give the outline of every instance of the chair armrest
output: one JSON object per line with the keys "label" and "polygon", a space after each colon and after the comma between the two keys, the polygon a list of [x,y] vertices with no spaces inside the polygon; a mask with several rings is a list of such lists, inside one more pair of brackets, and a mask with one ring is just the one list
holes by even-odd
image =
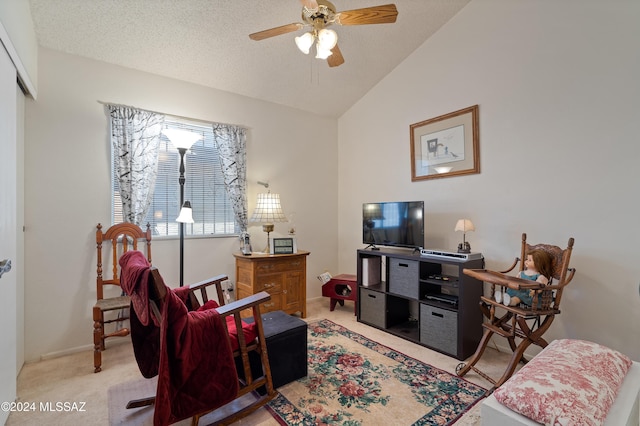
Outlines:
{"label": "chair armrest", "polygon": [[[222,289],[222,282],[228,280],[228,276],[224,274],[221,274],[190,285],[189,288],[192,294],[199,290],[200,290],[203,304],[208,301],[208,296],[206,290],[207,286],[215,285],[216,289],[216,293],[218,300],[219,305],[225,305],[224,297]],[[194,303],[193,299],[191,303]]]}
{"label": "chair armrest", "polygon": [[568,268],[569,274],[569,275],[566,279],[564,283],[564,285],[565,285],[572,281],[573,278],[576,272],[576,269],[574,268]]}
{"label": "chair armrest", "polygon": [[519,256],[518,258],[517,256],[511,266],[507,269],[502,271],[499,271],[500,273],[505,274],[511,272],[516,266],[520,260]]}
{"label": "chair armrest", "polygon": [[568,268],[569,274],[569,275],[565,280],[564,282],[556,284],[548,285],[540,288],[551,290],[558,290],[563,288],[572,281],[573,278],[576,272],[576,268]]}
{"label": "chair armrest", "polygon": [[264,333],[263,324],[261,319],[260,306],[263,303],[271,299],[271,295],[263,291],[255,294],[216,308],[219,315],[225,319],[223,322],[227,328],[228,326],[227,320],[232,317],[237,331],[236,335],[238,344],[238,349],[243,359],[245,374],[249,374],[249,364],[244,362],[244,357],[248,363],[248,352],[256,348],[256,341],[247,342],[244,334],[241,316],[241,312],[250,309],[255,322],[257,333],[258,342],[264,342]]}
{"label": "chair armrest", "polygon": [[208,286],[220,283],[224,281],[228,280],[228,276],[224,274],[222,274],[207,279],[200,282],[189,285],[190,290],[195,291]]}
{"label": "chair armrest", "polygon": [[237,313],[255,306],[259,308],[259,305],[271,299],[271,295],[263,290],[262,292],[252,295],[230,303],[216,308],[216,311],[222,316],[226,316]]}
{"label": "chair armrest", "polygon": [[[264,291],[248,296],[215,309],[224,320],[222,321],[227,332],[230,344],[232,337],[237,345],[231,346],[236,348],[233,352],[239,374],[242,378],[240,382],[239,397],[252,392],[262,387],[266,387],[267,396],[262,405],[274,397],[278,392],[274,390],[264,330],[264,325],[260,311],[261,304],[271,299],[271,295]],[[248,309],[252,311],[254,322],[250,325],[255,327],[255,334],[245,327],[240,314]],[[262,367],[261,371],[253,371],[250,360],[250,352],[257,353],[260,358]],[[229,330],[231,319],[236,327],[233,335],[229,334]],[[237,419],[237,417],[229,417],[229,419]],[[236,406],[235,402],[229,405]],[[229,424],[225,422],[220,424]]]}

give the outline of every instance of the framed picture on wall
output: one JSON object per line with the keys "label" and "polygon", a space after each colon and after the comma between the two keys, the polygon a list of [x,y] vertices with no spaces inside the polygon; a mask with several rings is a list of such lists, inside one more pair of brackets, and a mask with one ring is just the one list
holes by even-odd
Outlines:
{"label": "framed picture on wall", "polygon": [[478,104],[470,107],[410,125],[410,141],[412,181],[416,181],[479,173],[480,172],[479,153]]}

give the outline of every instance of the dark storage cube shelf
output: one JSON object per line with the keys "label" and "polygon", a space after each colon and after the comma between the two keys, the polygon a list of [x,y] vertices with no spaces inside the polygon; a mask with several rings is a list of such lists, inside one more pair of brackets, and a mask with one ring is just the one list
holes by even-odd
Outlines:
{"label": "dark storage cube shelf", "polygon": [[[463,268],[479,269],[484,267],[484,259],[471,260],[426,258],[408,251],[388,249],[389,250],[357,250],[358,316],[358,321],[365,323],[398,336],[462,360],[473,354],[482,336],[482,315],[478,305],[483,289],[483,283],[463,274]],[[375,287],[363,285],[362,274],[363,270],[362,259],[376,258],[380,258],[380,264],[386,268],[382,274],[388,278]]]}

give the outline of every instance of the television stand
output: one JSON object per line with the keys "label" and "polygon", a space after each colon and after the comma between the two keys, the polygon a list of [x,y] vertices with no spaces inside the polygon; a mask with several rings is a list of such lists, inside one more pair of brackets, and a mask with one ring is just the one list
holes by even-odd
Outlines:
{"label": "television stand", "polygon": [[476,258],[440,257],[423,256],[419,253],[384,248],[378,251],[366,250],[357,250],[357,317],[358,321],[461,360],[466,359],[474,353],[482,337],[483,331],[483,315],[478,306],[483,290],[483,282],[463,273],[463,269],[484,269],[484,259],[481,254]]}

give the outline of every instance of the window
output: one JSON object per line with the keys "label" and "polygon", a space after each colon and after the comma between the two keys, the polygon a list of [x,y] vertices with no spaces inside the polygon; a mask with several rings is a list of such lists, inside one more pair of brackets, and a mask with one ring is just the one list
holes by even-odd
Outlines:
{"label": "window", "polygon": [[[194,224],[185,224],[185,235],[225,235],[236,234],[240,231],[235,221],[234,213],[225,188],[218,151],[213,137],[212,124],[193,123],[166,116],[164,127],[189,130],[201,134],[203,138],[194,144],[185,156],[185,176],[184,199],[192,203]],[[180,208],[180,194],[179,177],[180,155],[167,137],[163,134],[160,141],[158,170],[153,199],[143,224],[150,223],[154,236],[178,236],[179,225],[176,221]],[[113,155],[112,168],[113,196],[113,223],[123,222],[122,205],[115,170],[116,165],[115,161],[116,155]]]}

